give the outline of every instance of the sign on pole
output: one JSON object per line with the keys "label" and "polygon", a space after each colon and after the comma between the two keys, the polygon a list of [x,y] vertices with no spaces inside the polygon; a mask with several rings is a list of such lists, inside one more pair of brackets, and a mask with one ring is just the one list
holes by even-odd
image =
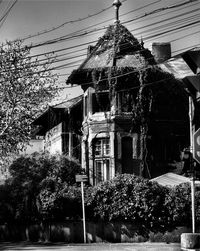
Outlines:
{"label": "sign on pole", "polygon": [[194,143],[193,141],[194,146],[193,157],[200,165],[200,128],[194,133],[193,138]]}
{"label": "sign on pole", "polygon": [[76,182],[87,182],[88,180],[88,176],[86,175],[76,175],[75,178],[76,178]]}
{"label": "sign on pole", "polygon": [[82,200],[82,204],[83,220],[83,231],[84,239],[84,243],[86,243],[86,229],[85,216],[85,212],[84,197],[84,182],[87,182],[88,180],[88,176],[86,175],[76,175],[75,178],[76,178],[76,182],[81,182],[81,186]]}

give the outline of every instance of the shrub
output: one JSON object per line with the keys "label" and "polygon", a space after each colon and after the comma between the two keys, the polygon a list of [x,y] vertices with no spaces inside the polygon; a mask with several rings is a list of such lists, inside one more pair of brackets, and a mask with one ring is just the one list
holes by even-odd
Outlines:
{"label": "shrub", "polygon": [[80,188],[79,188],[75,186],[69,186],[66,182],[65,184],[61,184],[58,188],[53,191],[48,190],[48,188],[43,189],[38,196],[38,204],[40,213],[44,221],[45,220],[63,220],[67,218],[70,219],[75,219],[80,218],[82,217],[81,206],[81,195]]}
{"label": "shrub", "polygon": [[[165,199],[165,202],[164,206],[168,209],[170,217],[171,225],[175,227],[176,226],[183,226],[181,225],[187,226],[191,226],[192,219],[191,216],[191,188],[190,183],[184,183],[170,189]],[[195,197],[195,201],[196,221],[200,223],[200,192],[196,190]]]}
{"label": "shrub", "polygon": [[[74,160],[68,158],[68,156],[35,153],[34,154],[22,156],[14,161],[9,168],[11,176],[4,187],[8,186],[8,200],[6,205],[12,213],[13,219],[28,223],[37,221],[44,217],[44,210],[40,213],[41,203],[44,203],[43,208],[51,208],[50,212],[59,215],[57,203],[60,199],[64,189],[67,190],[67,188],[75,184],[75,174],[81,172],[82,170],[79,163]],[[0,217],[6,222],[9,220],[10,216],[8,218],[2,209]],[[51,216],[55,218],[55,214]],[[37,198],[44,199],[43,201]]]}
{"label": "shrub", "polygon": [[133,175],[125,174],[115,177],[113,180],[102,183],[95,187],[90,189],[87,194],[86,200],[87,210],[91,213],[93,210],[93,217],[96,219],[100,219],[106,221],[130,221],[139,227],[139,231],[142,231],[144,234],[150,231],[164,231],[168,226],[168,211],[164,206],[167,189],[157,184]]}

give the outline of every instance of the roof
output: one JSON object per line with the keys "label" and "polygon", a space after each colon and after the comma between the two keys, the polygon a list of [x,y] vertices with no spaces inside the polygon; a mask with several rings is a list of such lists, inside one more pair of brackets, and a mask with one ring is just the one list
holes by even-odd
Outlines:
{"label": "roof", "polygon": [[74,107],[80,103],[82,101],[83,95],[79,95],[81,96],[78,96],[74,98],[67,100],[64,101],[60,103],[50,107],[53,107],[51,108],[58,109],[62,109],[60,108],[66,109],[70,109]]}
{"label": "roof", "polygon": [[172,73],[177,79],[182,79],[188,76],[193,76],[195,75],[188,65],[182,57],[183,56],[179,55],[178,56],[171,58],[168,60],[163,62],[158,65],[166,72]]}
{"label": "roof", "polygon": [[[139,67],[144,66],[151,61],[152,63],[152,56],[150,52],[146,49],[144,49],[142,44],[140,44],[138,40],[129,32],[127,28],[119,23],[109,26],[105,33],[103,37],[100,38],[96,45],[93,49],[91,53],[83,63],[80,67],[81,69],[96,68],[113,67],[111,66],[124,67]],[[147,50],[145,55],[144,50]]]}
{"label": "roof", "polygon": [[196,96],[196,91],[200,92],[200,74],[198,74],[200,69],[200,48],[195,48],[184,52],[169,59],[159,64],[160,68],[166,72],[172,73],[177,79],[182,79],[185,86],[189,90],[190,94]]}
{"label": "roof", "polygon": [[[139,42],[128,30],[128,29],[119,23],[117,23],[108,27],[104,35],[100,38],[87,57],[80,66],[77,70],[74,70],[67,80],[67,83],[76,84],[83,84],[83,79],[80,75],[80,71],[84,75],[88,75],[84,79],[88,79],[89,74],[91,74],[92,70],[105,68],[116,67],[121,68],[130,67],[134,69],[139,69],[155,64],[154,58],[149,50],[144,48],[142,43]],[[77,75],[79,75],[77,79]]]}
{"label": "roof", "polygon": [[36,125],[42,125],[44,123],[46,124],[48,120],[50,112],[55,111],[53,112],[59,112],[64,110],[68,112],[71,109],[78,105],[82,100],[83,95],[79,95],[81,96],[78,96],[69,100],[64,101],[58,104],[51,106],[49,106],[47,110],[34,120],[33,124]]}
{"label": "roof", "polygon": [[[179,184],[190,182],[190,178],[180,175],[170,172],[165,174],[164,174],[155,178],[151,179],[151,181],[155,181],[159,183],[160,185],[174,187],[172,186],[181,185]],[[200,184],[199,180],[194,183]]]}

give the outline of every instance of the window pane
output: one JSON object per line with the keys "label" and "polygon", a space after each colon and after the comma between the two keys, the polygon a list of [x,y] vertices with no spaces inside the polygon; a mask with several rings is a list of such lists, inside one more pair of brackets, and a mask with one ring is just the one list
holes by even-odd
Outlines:
{"label": "window pane", "polygon": [[107,159],[103,159],[105,160],[97,160],[95,161],[96,173],[96,184],[98,184],[100,182],[105,181],[110,179],[110,173],[109,160]]}
{"label": "window pane", "polygon": [[103,155],[106,156],[110,154],[110,148],[109,139],[104,139],[103,141],[102,139],[103,151]]}
{"label": "window pane", "polygon": [[100,148],[102,148],[101,144],[101,140],[99,140],[95,142],[95,156],[101,156],[102,154],[102,149]]}
{"label": "window pane", "polygon": [[109,160],[107,159],[108,160],[104,160],[104,166],[105,172],[104,170],[105,175],[104,180],[107,181],[105,180],[110,180],[110,173]]}
{"label": "window pane", "polygon": [[96,182],[98,183],[103,181],[103,162],[101,161],[96,161]]}

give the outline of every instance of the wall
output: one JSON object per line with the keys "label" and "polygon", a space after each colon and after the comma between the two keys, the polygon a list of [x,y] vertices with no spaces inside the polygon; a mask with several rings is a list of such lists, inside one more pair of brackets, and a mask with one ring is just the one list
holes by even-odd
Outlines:
{"label": "wall", "polygon": [[44,147],[45,151],[47,151],[52,154],[58,153],[62,153],[62,123],[59,124],[48,131],[45,136]]}
{"label": "wall", "polygon": [[[26,227],[19,224],[17,225],[0,225],[0,241],[49,241],[56,242],[79,243],[83,243],[83,228],[82,221],[67,221],[60,223],[52,223],[50,227],[47,225],[39,225],[37,224]],[[165,234],[157,233],[159,234],[150,233],[149,239],[145,238],[136,232],[137,227],[130,223],[114,222],[116,223],[90,222],[86,222],[87,240],[88,243],[109,242],[115,243],[116,242],[143,242],[148,240],[154,242],[180,242],[180,235],[184,232],[191,232],[191,230],[184,227],[180,228],[176,228],[172,233],[166,232]]]}
{"label": "wall", "polygon": [[23,152],[20,153],[23,154],[31,154],[35,152],[43,152],[44,150],[44,140],[42,137],[41,139],[39,138],[37,139],[31,139],[29,143],[25,148]]}

